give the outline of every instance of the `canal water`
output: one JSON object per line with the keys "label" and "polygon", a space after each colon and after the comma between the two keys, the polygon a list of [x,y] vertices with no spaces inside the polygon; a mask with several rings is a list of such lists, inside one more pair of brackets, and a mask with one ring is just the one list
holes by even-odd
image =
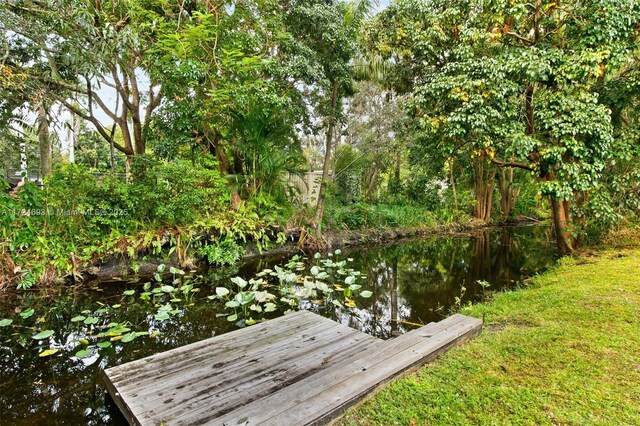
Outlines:
{"label": "canal water", "polygon": [[[231,277],[240,276],[249,279],[261,270],[287,259],[264,259],[232,267],[211,269],[205,272],[199,292],[191,294],[181,305],[181,313],[166,321],[157,322],[147,303],[143,303],[134,296],[122,295],[127,289],[140,293],[143,281],[96,283],[90,286],[27,291],[0,298],[0,319],[14,319],[10,326],[0,327],[0,425],[113,425],[126,424],[118,412],[107,400],[101,374],[103,369],[237,329],[235,325],[218,316],[219,308],[206,297],[215,293],[215,287],[227,285]],[[359,284],[374,294],[368,299],[359,298],[357,308],[324,310],[319,313],[380,338],[387,339],[429,322],[441,320],[461,305],[481,301],[493,292],[514,288],[553,265],[557,257],[550,228],[542,226],[522,226],[484,230],[469,236],[426,238],[346,251],[343,255],[353,259],[350,267],[364,274]],[[133,328],[158,332],[156,337],[140,337],[126,344],[117,342],[82,359],[72,356],[91,326],[71,319],[83,313],[87,316],[101,310],[101,306],[110,307],[111,320]],[[56,333],[41,341],[30,338],[35,330],[50,329]],[[48,348],[58,349],[57,353],[43,358],[38,355]],[[28,313],[31,308],[35,312],[26,318],[19,315]]]}

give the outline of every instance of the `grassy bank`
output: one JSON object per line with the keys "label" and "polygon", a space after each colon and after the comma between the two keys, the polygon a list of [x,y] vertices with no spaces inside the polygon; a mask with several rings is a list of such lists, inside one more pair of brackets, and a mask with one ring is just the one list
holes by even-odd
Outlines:
{"label": "grassy bank", "polygon": [[343,421],[343,425],[368,424],[421,424],[612,424],[623,425],[640,424],[640,250],[607,251],[594,256],[563,260],[555,270],[535,279],[531,287],[520,291],[498,294],[491,302],[463,309],[464,314],[485,318],[485,330],[476,340],[450,352],[434,363],[407,377],[395,382],[358,408],[349,412]]}

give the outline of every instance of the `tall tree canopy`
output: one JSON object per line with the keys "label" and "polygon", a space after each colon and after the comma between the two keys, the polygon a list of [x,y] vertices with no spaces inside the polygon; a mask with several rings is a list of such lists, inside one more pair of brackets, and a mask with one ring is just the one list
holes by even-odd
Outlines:
{"label": "tall tree canopy", "polygon": [[570,203],[583,200],[602,183],[604,170],[625,150],[620,148],[637,142],[622,128],[627,124],[620,117],[630,98],[638,96],[637,75],[637,39],[640,20],[640,4],[634,0],[548,1],[491,1],[397,0],[372,22],[368,32],[369,47],[381,55],[394,58],[398,63],[397,86],[412,93],[409,111],[419,122],[422,144],[452,153],[465,153],[486,169],[492,166],[524,169],[532,173],[538,180],[542,193],[550,197],[559,248],[569,252],[575,247]]}

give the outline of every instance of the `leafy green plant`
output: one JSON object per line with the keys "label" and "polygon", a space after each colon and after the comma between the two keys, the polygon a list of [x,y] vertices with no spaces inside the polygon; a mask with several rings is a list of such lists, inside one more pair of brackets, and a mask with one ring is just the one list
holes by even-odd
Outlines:
{"label": "leafy green plant", "polygon": [[372,291],[360,291],[362,286],[355,281],[362,274],[347,266],[353,259],[335,259],[342,253],[339,249],[332,253],[328,253],[325,259],[319,253],[315,255],[313,263],[309,264],[306,259],[296,255],[283,267],[277,266],[273,269],[264,269],[248,282],[239,276],[231,279],[233,286],[216,288],[216,295],[210,296],[212,300],[224,301],[224,307],[232,312],[226,316],[228,321],[237,322],[242,325],[250,325],[265,319],[265,314],[277,311],[288,313],[303,306],[313,305],[330,309],[356,308],[355,297],[356,293],[363,298],[371,297]]}
{"label": "leafy green plant", "polygon": [[232,240],[226,239],[220,243],[214,244],[209,244],[205,245],[198,250],[198,253],[205,258],[210,265],[218,265],[222,266],[235,264],[242,256],[245,252],[244,248]]}

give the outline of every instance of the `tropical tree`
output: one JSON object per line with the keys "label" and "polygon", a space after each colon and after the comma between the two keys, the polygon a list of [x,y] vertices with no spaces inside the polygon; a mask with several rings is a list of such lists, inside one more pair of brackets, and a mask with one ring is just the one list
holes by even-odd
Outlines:
{"label": "tropical tree", "polygon": [[[0,27],[10,55],[15,58],[18,52],[21,56],[20,71],[28,76],[27,83],[20,88],[23,96],[31,101],[31,109],[38,112],[39,122],[44,123],[46,109],[56,103],[62,104],[70,111],[90,123],[103,138],[130,160],[135,155],[145,154],[147,128],[150,116],[162,100],[161,90],[149,69],[154,65],[148,61],[148,53],[159,33],[176,27],[181,12],[179,8],[163,1],[153,3],[119,0],[98,1],[92,0],[21,0],[3,3],[0,7]],[[115,141],[109,125],[104,123],[104,116],[118,126],[123,137],[122,144]],[[43,132],[41,140],[47,139]]]}
{"label": "tropical tree", "polygon": [[[395,54],[409,79],[412,95],[409,111],[419,122],[425,144],[438,144],[451,153],[465,153],[473,158],[480,172],[492,179],[491,167],[524,169],[534,175],[543,194],[549,196],[559,249],[566,252],[574,249],[576,232],[571,211],[572,203],[584,201],[583,194],[598,188],[604,177],[603,172],[615,156],[617,143],[629,143],[616,138],[616,124],[613,118],[613,107],[600,92],[613,82],[631,82],[634,72],[625,72],[635,59],[640,7],[636,1],[571,1],[562,3],[538,0],[531,2],[505,0],[487,3],[465,0],[453,2],[438,0],[411,1],[399,0],[380,16],[370,31],[373,49],[383,55]],[[476,191],[492,194],[492,188],[480,187]]]}
{"label": "tropical tree", "polygon": [[[397,129],[404,117],[398,105],[398,100],[391,91],[386,91],[377,83],[369,81],[362,81],[355,86],[356,92],[349,101],[345,114],[344,135],[344,143],[353,147],[357,153],[357,160],[363,160],[368,166],[363,169],[362,184],[365,197],[371,198],[375,189],[379,187],[381,176],[391,170],[390,186],[399,185],[403,146],[397,135]],[[335,168],[336,177],[346,172],[351,165],[351,161],[345,164],[343,168]]]}
{"label": "tropical tree", "polygon": [[228,178],[233,195],[233,205],[238,208],[245,193],[255,195],[263,189],[280,185],[285,172],[294,172],[302,162],[301,150],[296,131],[296,125],[304,120],[306,112],[301,93],[296,86],[298,76],[291,67],[290,56],[283,47],[290,38],[277,12],[282,6],[275,2],[262,2],[255,4],[211,1],[194,3],[175,32],[166,32],[159,40],[152,52],[153,61],[159,65],[154,73],[162,83],[167,97],[151,127],[156,152],[165,157],[180,155],[191,157],[194,161],[204,153],[214,157],[219,172]]}
{"label": "tropical tree", "polygon": [[322,235],[321,224],[324,214],[325,195],[331,164],[333,146],[336,136],[336,129],[342,114],[344,98],[352,93],[352,85],[354,77],[352,62],[358,51],[357,42],[361,26],[376,2],[361,0],[349,3],[337,0],[325,1],[311,0],[313,1],[284,1],[284,6],[288,12],[285,16],[284,23],[289,33],[295,36],[285,47],[293,56],[300,59],[305,68],[302,81],[309,85],[310,99],[316,115],[321,117],[325,136],[322,181],[317,196],[316,210],[312,224],[315,228],[318,237]]}

